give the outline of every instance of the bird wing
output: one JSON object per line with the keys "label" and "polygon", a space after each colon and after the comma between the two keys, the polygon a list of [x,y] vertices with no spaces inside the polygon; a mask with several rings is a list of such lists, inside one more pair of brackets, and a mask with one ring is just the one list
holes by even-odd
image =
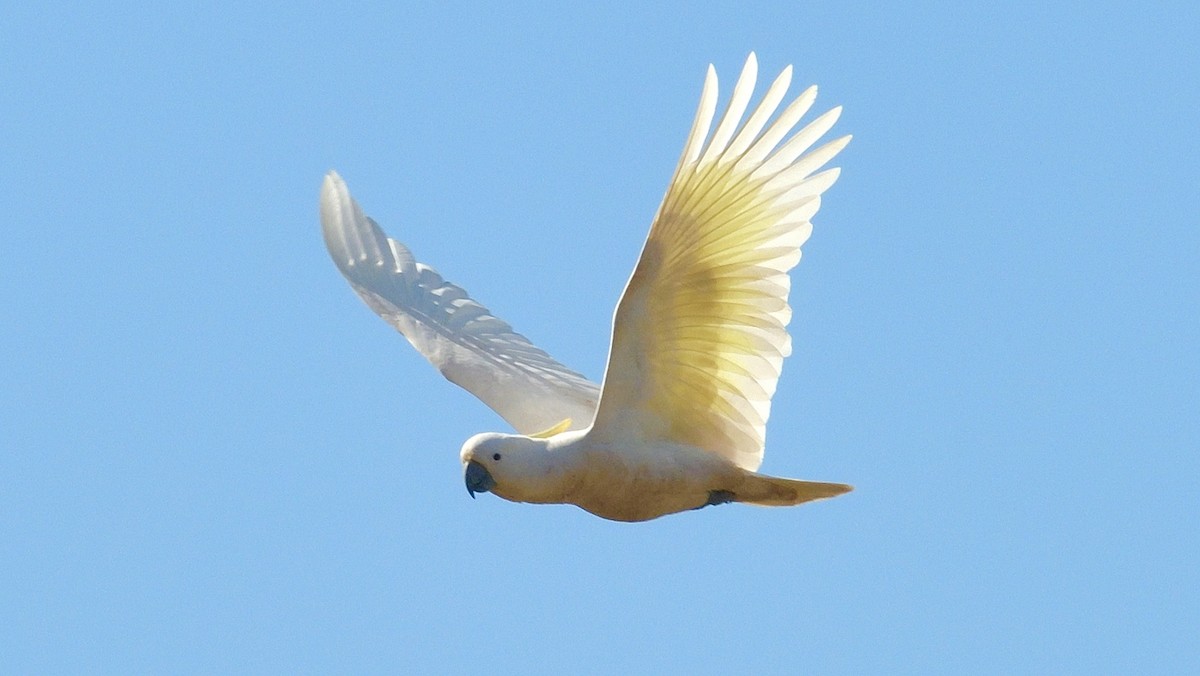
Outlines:
{"label": "bird wing", "polygon": [[361,210],[337,172],[329,172],[322,186],[320,210],[324,239],[329,252],[342,274],[367,305],[408,339],[411,345],[451,381],[475,395],[523,434],[534,434],[570,418],[572,430],[586,427],[592,422],[600,387],[561,364],[469,297],[463,289],[443,279],[435,270],[417,261],[403,244],[387,237],[380,227]]}
{"label": "bird wing", "polygon": [[837,168],[813,174],[849,143],[849,135],[805,153],[836,121],[840,107],[825,113],[794,134],[788,136],[815,99],[815,86],[803,92],[767,126],[790,84],[791,66],[784,70],[743,125],[742,119],[755,84],[757,64],[751,53],[733,92],[728,108],[712,136],[707,137],[716,107],[717,79],[710,64],[697,114],[680,160],[637,264],[615,312],[611,348],[593,433],[614,439],[633,434],[642,439],[689,444],[721,455],[751,471],[761,466],[768,415],[784,357],[790,353],[789,270],[799,262],[801,244],[808,238],[821,195],[838,178]]}

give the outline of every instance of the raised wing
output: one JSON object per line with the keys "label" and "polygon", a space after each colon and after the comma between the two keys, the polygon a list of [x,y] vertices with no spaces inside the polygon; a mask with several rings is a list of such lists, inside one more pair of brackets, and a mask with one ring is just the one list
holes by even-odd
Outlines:
{"label": "raised wing", "polygon": [[337,172],[329,172],[322,185],[320,212],[325,243],[339,269],[366,304],[408,339],[411,344],[448,379],[475,395],[523,434],[536,434],[570,417],[572,430],[591,424],[599,392],[598,386],[552,358],[471,298],[463,289],[444,280],[434,269],[416,261],[404,244],[389,238],[373,220],[366,217]]}
{"label": "raised wing", "polygon": [[788,137],[815,98],[815,87],[807,89],[766,126],[790,85],[790,65],[773,83],[753,113],[742,123],[756,79],[756,57],[750,54],[727,109],[712,137],[708,137],[716,106],[717,79],[710,65],[697,114],[677,169],[653,223],[642,254],[615,313],[612,346],[593,433],[613,438],[629,435],[693,445],[724,456],[739,466],[753,471],[761,465],[770,405],[790,342],[786,327],[790,319],[788,271],[800,261],[800,245],[808,238],[821,195],[838,178],[837,168],[814,174],[849,142],[849,135],[804,154],[836,121],[841,108],[833,109]]}

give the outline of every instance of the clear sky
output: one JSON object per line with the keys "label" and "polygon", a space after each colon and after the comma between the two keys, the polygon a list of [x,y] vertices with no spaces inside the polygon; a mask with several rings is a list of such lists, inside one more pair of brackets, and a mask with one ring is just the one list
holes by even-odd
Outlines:
{"label": "clear sky", "polygon": [[[431,7],[240,3],[11,5],[0,23],[0,202],[4,213],[0,313],[0,672],[817,673],[1183,673],[1200,671],[1200,265],[1200,13],[1194,3],[909,4],[881,11],[875,3],[438,4]],[[727,89],[751,49],[765,79],[794,62],[796,86],[819,83],[818,109],[845,104],[839,132],[855,134],[793,278],[795,354],[787,361],[770,422],[764,472],[856,484],[850,496],[789,510],[723,506],[633,525],[606,522],[572,507],[539,507],[466,496],[457,450],[473,432],[508,429],[494,413],[443,379],[355,297],[323,250],[316,203],[323,173],[337,168],[365,209],[417,254],[569,366],[601,378],[612,311],[678,156],[710,61]]]}

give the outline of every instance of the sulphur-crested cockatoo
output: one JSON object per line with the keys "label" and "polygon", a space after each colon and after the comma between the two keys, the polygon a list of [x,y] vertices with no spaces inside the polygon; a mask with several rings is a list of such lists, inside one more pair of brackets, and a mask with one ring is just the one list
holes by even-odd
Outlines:
{"label": "sulphur-crested cockatoo", "polygon": [[413,255],[364,214],[336,172],[324,178],[320,208],[325,244],[340,270],[367,305],[397,329],[448,379],[471,392],[511,424],[520,434],[484,433],[469,438],[459,453],[470,494],[489,491],[514,502],[574,504],[605,519],[639,521],[728,501],[782,507],[850,492],[849,485],[777,478],[757,473],[763,457],[766,424],[783,361],[790,351],[789,271],[798,262],[822,193],[836,181],[838,169],[819,170],[849,142],[848,136],[808,149],[833,126],[841,108],[833,109],[791,133],[815,99],[815,87],[808,88],[775,116],[790,84],[791,67],[782,72],[743,122],[756,80],[757,62],[751,53],[716,129],[710,134],[717,101],[717,75],[710,64],[693,126],[639,259],[615,311],[610,352],[602,387],[559,363]]}

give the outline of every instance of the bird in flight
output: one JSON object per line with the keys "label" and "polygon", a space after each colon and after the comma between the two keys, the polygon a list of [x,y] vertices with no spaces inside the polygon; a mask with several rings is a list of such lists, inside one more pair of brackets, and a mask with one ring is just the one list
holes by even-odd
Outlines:
{"label": "bird in flight", "polygon": [[779,478],[760,473],[770,406],[790,344],[789,270],[798,263],[822,194],[837,180],[838,168],[822,169],[851,139],[848,135],[810,149],[837,121],[839,106],[792,132],[815,100],[816,88],[810,86],[779,112],[791,79],[791,66],[784,69],[746,118],[757,75],[757,58],[751,52],[716,128],[717,75],[709,65],[695,119],[669,186],[614,315],[609,358],[601,386],[561,364],[392,239],[361,209],[336,171],[326,175],[321,191],[320,212],[325,243],[337,267],[366,304],[396,329],[450,381],[468,390],[503,417],[518,433],[482,433],[468,439],[459,453],[469,494],[490,492],[513,502],[573,504],[606,520],[641,521],[707,506],[733,502],[785,507],[852,491],[850,485]]}

